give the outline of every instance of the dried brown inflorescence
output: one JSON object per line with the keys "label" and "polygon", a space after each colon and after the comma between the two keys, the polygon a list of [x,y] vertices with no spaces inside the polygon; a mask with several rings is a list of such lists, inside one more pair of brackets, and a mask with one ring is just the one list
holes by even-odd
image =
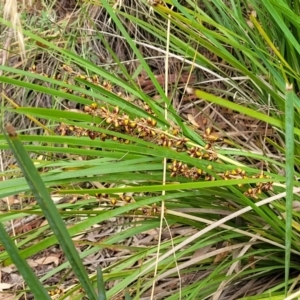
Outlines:
{"label": "dried brown inflorescence", "polygon": [[[162,129],[157,122],[156,116],[147,103],[140,100],[134,104],[149,114],[149,117],[133,117],[123,111],[117,106],[92,102],[88,105],[83,106],[80,112],[102,119],[102,122],[94,123],[90,125],[96,130],[90,129],[86,129],[79,126],[62,123],[57,127],[57,132],[63,136],[67,136],[88,137],[93,140],[98,138],[104,141],[108,139],[126,144],[130,143],[130,138],[121,138],[112,133],[120,133],[127,136],[148,141],[157,145],[170,148],[179,152],[184,152],[191,157],[212,162],[218,162],[218,155],[213,144],[223,142],[223,140],[219,135],[215,134],[211,128],[206,128],[201,135],[203,139],[206,143],[204,147],[196,146],[189,140],[179,133],[181,129],[171,126],[167,129]],[[180,161],[173,160],[168,167],[171,177],[181,176],[193,180],[215,181],[217,178],[225,180],[231,180],[251,178],[270,178],[262,173],[252,176],[246,175],[245,171],[239,168],[222,172],[218,172],[214,171],[212,165],[206,165],[205,169],[200,169],[194,166],[190,166]],[[76,72],[69,66],[63,65],[62,69],[70,76],[70,80],[74,80],[74,76],[100,86],[114,93],[114,88],[109,82],[105,81],[101,82],[97,76],[87,76]],[[267,191],[272,190],[272,181],[257,184],[248,188],[244,193],[245,195],[256,199],[260,193]],[[117,91],[116,95],[126,100],[130,100]],[[72,90],[66,89],[65,92],[73,93]],[[112,200],[110,204],[115,205],[116,200]],[[58,75],[56,78],[58,80],[63,77]],[[113,134],[103,133],[108,130]],[[238,185],[241,189],[243,185]],[[35,72],[34,67],[31,71]],[[86,97],[84,94],[80,96]]]}

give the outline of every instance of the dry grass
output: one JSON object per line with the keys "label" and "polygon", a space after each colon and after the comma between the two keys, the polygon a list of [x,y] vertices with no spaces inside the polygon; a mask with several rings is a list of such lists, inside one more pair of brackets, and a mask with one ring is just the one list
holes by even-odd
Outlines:
{"label": "dry grass", "polygon": [[[22,31],[22,25],[20,19],[20,13],[17,0],[1,0],[6,3],[4,5],[3,14],[4,18],[10,22],[11,22],[14,35],[15,39],[18,43],[19,47],[19,52],[21,56],[22,59],[25,59],[25,54],[26,56],[24,37]],[[31,5],[31,0],[25,1],[27,0],[23,0],[23,4],[24,8],[26,5]],[[5,48],[3,49],[8,50],[9,48],[9,42],[8,42]],[[1,63],[4,64],[4,62]]]}

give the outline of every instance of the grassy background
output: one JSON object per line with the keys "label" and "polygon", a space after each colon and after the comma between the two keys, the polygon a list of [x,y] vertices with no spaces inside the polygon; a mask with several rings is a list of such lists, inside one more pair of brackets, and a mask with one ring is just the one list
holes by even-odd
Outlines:
{"label": "grassy background", "polygon": [[[0,183],[2,248],[0,259],[5,268],[1,278],[3,294],[12,298],[49,297],[77,299],[179,299],[293,299],[298,296],[299,216],[299,70],[299,5],[297,1],[179,1],[162,2],[70,2],[63,4],[38,2],[14,7],[19,13],[23,36],[12,36],[13,25],[17,23],[12,10],[1,21],[2,63],[0,67],[2,126],[4,130],[0,136],[2,179]],[[12,261],[20,272],[11,267]]]}

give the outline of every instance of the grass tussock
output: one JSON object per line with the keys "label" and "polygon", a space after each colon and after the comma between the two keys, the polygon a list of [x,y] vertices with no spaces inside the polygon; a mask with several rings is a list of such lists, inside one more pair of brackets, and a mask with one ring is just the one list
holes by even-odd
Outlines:
{"label": "grass tussock", "polygon": [[20,32],[13,38],[1,37],[3,60],[0,70],[3,133],[0,137],[2,177],[0,184],[1,208],[1,247],[0,260],[4,268],[0,277],[8,297],[26,299],[68,299],[151,299],[293,299],[298,296],[299,220],[299,98],[299,44],[297,16],[299,8],[296,2],[250,1],[209,1],[180,3],[173,1],[66,2],[35,2],[25,6],[9,0],[3,10],[2,29]]}

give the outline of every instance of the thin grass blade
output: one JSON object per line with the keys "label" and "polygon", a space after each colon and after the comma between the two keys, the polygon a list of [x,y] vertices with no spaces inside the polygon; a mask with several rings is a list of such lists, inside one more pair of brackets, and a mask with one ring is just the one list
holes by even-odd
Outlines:
{"label": "thin grass blade", "polygon": [[291,249],[292,231],[292,211],[293,199],[294,177],[294,120],[294,96],[293,89],[292,85],[287,84],[286,89],[286,94],[285,117],[285,126],[286,148],[286,230],[285,243],[286,247],[285,252],[285,293],[287,293],[290,268]]}
{"label": "thin grass blade", "polygon": [[36,299],[51,299],[47,292],[28,264],[25,259],[20,256],[18,249],[7,233],[1,222],[0,222],[0,240],[2,244],[6,250],[9,254],[12,260],[28,285],[32,293]]}
{"label": "thin grass blade", "polygon": [[98,299],[101,300],[105,300],[107,299],[106,295],[104,282],[103,275],[101,267],[98,267],[97,270],[97,281],[98,295]]}
{"label": "thin grass blade", "polygon": [[[7,125],[5,135],[8,143],[21,169],[32,192],[50,225],[51,228],[56,236],[58,241],[70,263],[73,268],[75,274],[81,283],[89,299],[97,299],[96,294],[88,277],[86,271],[74,246],[70,236],[63,221],[44,184],[40,176],[24,147],[15,130],[11,125]],[[45,298],[36,298],[40,300]]]}

